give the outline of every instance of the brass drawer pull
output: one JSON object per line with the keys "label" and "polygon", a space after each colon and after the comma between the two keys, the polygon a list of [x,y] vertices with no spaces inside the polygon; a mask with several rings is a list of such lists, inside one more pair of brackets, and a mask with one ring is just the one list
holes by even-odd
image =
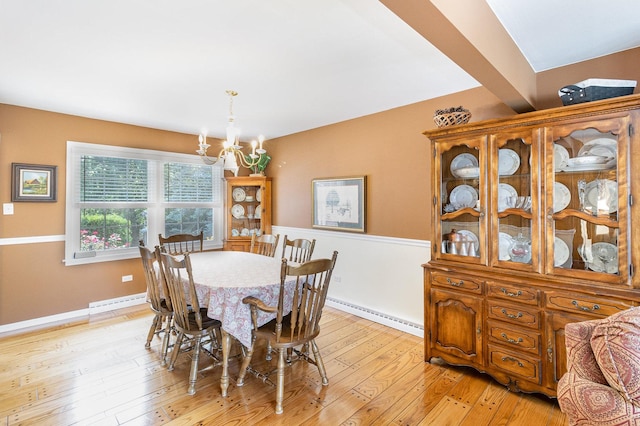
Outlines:
{"label": "brass drawer pull", "polygon": [[508,292],[505,288],[502,288],[499,290],[507,296],[512,297],[518,297],[522,295],[522,291],[517,291],[517,293]]}
{"label": "brass drawer pull", "polygon": [[521,318],[523,315],[523,313],[519,311],[517,315],[513,314],[509,314],[504,307],[501,312],[506,316],[509,318],[514,319]]}
{"label": "brass drawer pull", "polygon": [[580,310],[589,312],[598,310],[601,307],[597,304],[594,304],[593,307],[590,308],[586,306],[581,306],[578,301],[574,300],[573,299],[572,303],[574,306]]}
{"label": "brass drawer pull", "polygon": [[505,341],[506,341],[513,344],[519,344],[523,342],[523,341],[522,337],[518,338],[518,340],[513,339],[508,337],[505,333],[501,333],[503,334],[501,335]]}
{"label": "brass drawer pull", "polygon": [[464,285],[464,281],[462,280],[458,281],[460,282],[455,282],[453,281],[449,278],[446,279],[446,280],[448,284],[449,284],[455,287],[460,287]]}
{"label": "brass drawer pull", "polygon": [[521,368],[525,366],[518,360],[512,357],[503,357],[502,360],[503,362],[508,361],[515,363],[517,363],[518,367],[520,367]]}

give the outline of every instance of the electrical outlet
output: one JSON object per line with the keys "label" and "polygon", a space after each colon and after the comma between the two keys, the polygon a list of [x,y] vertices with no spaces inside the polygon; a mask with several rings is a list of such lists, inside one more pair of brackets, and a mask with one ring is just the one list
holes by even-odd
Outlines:
{"label": "electrical outlet", "polygon": [[128,282],[133,281],[133,275],[124,275],[126,276],[122,276],[122,282]]}

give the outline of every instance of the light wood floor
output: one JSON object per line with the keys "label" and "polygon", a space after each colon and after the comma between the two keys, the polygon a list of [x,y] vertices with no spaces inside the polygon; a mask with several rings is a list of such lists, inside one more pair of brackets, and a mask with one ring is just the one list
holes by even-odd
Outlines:
{"label": "light wood floor", "polygon": [[[197,425],[255,424],[312,425],[567,425],[567,420],[554,401],[543,396],[511,393],[495,381],[470,369],[423,362],[422,339],[330,308],[325,308],[322,333],[318,341],[331,383],[322,387],[316,367],[303,362],[295,363],[286,372],[284,415],[274,415],[275,388],[249,375],[244,386],[239,388],[232,381],[227,398],[221,398],[219,389],[220,367],[203,371],[198,380],[196,396],[186,395],[189,355],[182,355],[173,373],[160,366],[158,355],[160,339],[155,337],[151,350],[144,349],[144,342],[152,317],[146,305],[93,316],[88,319],[36,331],[0,336],[0,425]],[[237,377],[239,359],[233,359],[230,365],[231,378]],[[267,368],[263,353],[254,355],[258,367]],[[201,368],[212,361],[206,356],[201,358]]]}

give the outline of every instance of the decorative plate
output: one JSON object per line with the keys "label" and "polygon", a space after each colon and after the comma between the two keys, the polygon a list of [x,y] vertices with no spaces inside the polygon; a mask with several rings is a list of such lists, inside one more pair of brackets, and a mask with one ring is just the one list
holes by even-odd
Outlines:
{"label": "decorative plate", "polygon": [[479,167],[464,167],[460,169],[457,169],[455,173],[456,173],[457,177],[466,178],[475,178],[479,176]]}
{"label": "decorative plate", "polygon": [[554,144],[554,170],[557,171],[567,167],[569,158],[570,158],[569,154],[567,150],[564,146],[558,144]]}
{"label": "decorative plate", "polygon": [[591,155],[596,155],[600,156],[616,158],[617,156],[617,140],[609,138],[599,138],[586,142],[578,152],[578,156]]}
{"label": "decorative plate", "polygon": [[246,194],[243,188],[237,187],[233,189],[232,193],[232,197],[235,202],[241,202],[245,200],[246,196]]}
{"label": "decorative plate", "polygon": [[597,155],[585,155],[577,157],[568,159],[568,166],[571,167],[585,165],[603,164],[607,163],[612,160],[612,157],[605,157]]}
{"label": "decorative plate", "polygon": [[256,190],[256,201],[261,202],[261,189],[259,186]]}
{"label": "decorative plate", "polygon": [[513,207],[518,196],[518,194],[515,188],[508,184],[500,183],[498,186],[498,212],[501,212],[508,208]]}
{"label": "decorative plate", "polygon": [[234,218],[239,219],[243,218],[245,214],[245,211],[243,206],[239,204],[234,204],[231,209],[231,213]]}
{"label": "decorative plate", "polygon": [[513,237],[506,233],[500,231],[499,236],[499,260],[506,261],[510,260],[509,251],[510,247],[513,242]]}
{"label": "decorative plate", "polygon": [[616,166],[617,161],[616,159],[612,159],[606,163],[594,164],[582,164],[571,166],[567,166],[561,170],[567,172],[578,171],[592,171],[612,169]]}
{"label": "decorative plate", "polygon": [[561,238],[555,237],[554,240],[554,267],[560,267],[566,263],[569,259],[570,253],[569,249],[567,245]]}
{"label": "decorative plate", "polygon": [[261,204],[258,204],[255,209],[254,219],[260,219],[261,217],[261,213],[262,209]]}
{"label": "decorative plate", "polygon": [[589,269],[598,272],[617,273],[618,269],[618,250],[616,246],[610,243],[602,242],[592,244],[593,261],[589,263]]}
{"label": "decorative plate", "polygon": [[518,169],[520,165],[520,159],[517,153],[510,149],[499,149],[498,153],[499,155],[499,162],[498,167],[499,175],[513,175]]}
{"label": "decorative plate", "polygon": [[554,213],[565,209],[569,204],[571,200],[571,194],[568,188],[564,184],[557,182],[554,183],[554,188],[553,205]]}
{"label": "decorative plate", "polygon": [[478,167],[479,165],[477,158],[471,154],[467,153],[462,153],[464,154],[460,154],[453,159],[450,165],[450,169],[452,174],[456,177],[462,177],[457,174],[457,170],[468,167]]}
{"label": "decorative plate", "polygon": [[[585,190],[585,209],[592,212],[596,212],[599,210],[607,211],[609,213],[613,213],[617,211],[618,205],[617,183],[615,181],[603,179],[601,180],[597,179],[587,184]],[[599,194],[598,183],[599,181],[603,183],[602,194]]]}
{"label": "decorative plate", "polygon": [[478,200],[478,194],[476,190],[472,186],[466,185],[459,185],[454,188],[451,193],[449,197],[451,204],[457,209],[461,209],[467,207],[475,207]]}

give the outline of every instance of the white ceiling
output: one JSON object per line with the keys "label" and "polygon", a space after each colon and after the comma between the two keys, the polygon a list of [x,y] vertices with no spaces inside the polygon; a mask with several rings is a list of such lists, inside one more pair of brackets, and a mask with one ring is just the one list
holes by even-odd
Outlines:
{"label": "white ceiling", "polygon": [[[377,0],[121,0],[99,1],[75,0],[0,0],[0,103],[10,104],[193,134],[205,131],[211,136],[222,137],[228,114],[227,89],[239,91],[233,107],[244,141],[263,133],[268,139],[350,119],[476,87],[480,84],[445,56]],[[536,72],[640,45],[640,3],[635,0],[487,0]]]}
{"label": "white ceiling", "polygon": [[535,73],[607,55],[640,46],[640,2],[635,0],[486,0],[489,5],[528,61]]}

